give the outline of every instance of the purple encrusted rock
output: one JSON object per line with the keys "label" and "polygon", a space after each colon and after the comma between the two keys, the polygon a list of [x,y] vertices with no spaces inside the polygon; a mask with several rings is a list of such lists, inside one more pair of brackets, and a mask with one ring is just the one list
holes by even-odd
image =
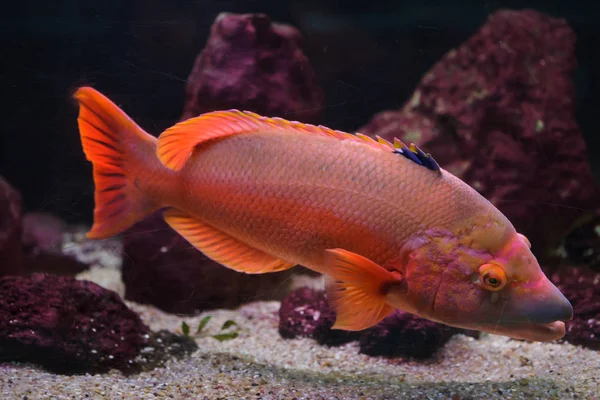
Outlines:
{"label": "purple encrusted rock", "polygon": [[221,13],[216,19],[205,47],[199,55],[189,76],[186,88],[186,99],[182,120],[210,111],[234,108],[251,111],[264,115],[281,117],[307,122],[315,122],[320,115],[324,100],[323,92],[318,86],[314,72],[301,48],[301,36],[297,29],[289,25],[274,23],[265,14],[243,14]]}
{"label": "purple encrusted rock", "polygon": [[23,270],[22,261],[21,233],[21,221],[22,217],[21,202],[21,195],[5,180],[0,175],[0,277],[6,275],[16,275],[21,274]]}
{"label": "purple encrusted rock", "polygon": [[127,370],[131,368],[138,353],[148,342],[149,329],[143,324],[138,315],[128,308],[117,294],[88,281],[78,281],[71,277],[61,277],[37,273],[25,276],[11,276],[0,278],[0,359],[38,363],[51,371],[63,373],[100,372],[113,368]]}
{"label": "purple encrusted rock", "polygon": [[574,230],[564,239],[563,246],[565,253],[564,255],[569,261],[578,265],[586,265],[597,272],[600,272],[600,212],[596,217],[585,223],[578,228]]}
{"label": "purple encrusted rock", "polygon": [[399,357],[409,357],[422,359],[431,357],[450,340],[452,336],[458,333],[464,333],[478,338],[479,333],[472,331],[467,331],[451,327],[427,320],[406,312],[395,310],[392,314],[376,325],[364,331],[360,339],[360,353],[372,356]]}
{"label": "purple encrusted rock", "polygon": [[80,261],[76,257],[63,253],[63,237],[68,228],[67,224],[59,218],[53,215],[45,213],[32,212],[28,213],[23,216],[22,232],[22,243],[24,255],[24,266],[26,272],[48,272],[57,275],[74,275],[88,269],[88,265]]}
{"label": "purple encrusted rock", "polygon": [[397,310],[391,315],[375,326],[360,332],[331,329],[335,321],[335,312],[329,306],[325,292],[305,287],[292,292],[282,301],[279,313],[279,332],[282,337],[286,338],[307,337],[315,339],[320,344],[332,346],[340,345],[355,340],[360,340],[360,348],[362,353],[374,356],[409,356],[417,358],[429,357],[455,334],[460,333],[478,337],[479,333],[449,327]]}
{"label": "purple encrusted rock", "polygon": [[25,248],[29,250],[33,249],[37,249],[53,251],[60,251],[63,241],[63,233],[66,228],[66,223],[56,216],[47,213],[31,212],[23,215],[23,222],[22,243]]}
{"label": "purple encrusted rock", "polygon": [[566,333],[564,340],[576,345],[580,345],[594,349],[600,349],[600,273],[595,272],[586,267],[573,267],[569,268],[562,268],[551,275],[551,279],[572,304],[574,309],[574,318],[566,323]]}
{"label": "purple encrusted rock", "polygon": [[353,340],[357,340],[359,336],[358,332],[353,332],[331,329],[335,321],[335,313],[329,306],[326,295],[324,291],[318,291],[307,287],[303,287],[292,292],[282,301],[279,313],[279,333],[284,338],[308,337],[316,339],[319,344],[333,346],[342,344]]}
{"label": "purple encrusted rock", "polygon": [[571,76],[575,68],[575,34],[565,21],[530,10],[517,11],[499,11],[493,14],[478,32],[456,49],[449,51],[422,79],[411,98],[400,111],[389,111],[378,114],[360,132],[371,135],[379,135],[389,140],[397,137],[407,142],[413,142],[432,154],[441,166],[461,178],[495,204],[531,242],[538,258],[546,257],[573,227],[574,221],[582,220],[596,209],[600,198],[589,166],[586,145],[574,116],[575,91]]}

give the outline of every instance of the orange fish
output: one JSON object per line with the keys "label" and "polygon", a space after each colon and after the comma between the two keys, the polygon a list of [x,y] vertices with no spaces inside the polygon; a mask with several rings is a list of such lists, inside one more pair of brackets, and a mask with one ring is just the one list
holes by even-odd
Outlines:
{"label": "orange fish", "polygon": [[108,99],[90,87],[80,88],[74,95],[80,106],[78,121],[84,152],[93,165],[95,192],[94,224],[87,237],[104,238],[116,235],[154,211],[163,208],[166,222],[200,251],[222,265],[246,273],[264,273],[284,270],[300,264],[325,275],[328,296],[338,315],[334,328],[359,331],[377,323],[397,308],[449,325],[530,340],[549,341],[565,336],[565,321],[572,318],[572,305],[545,276],[530,249],[530,243],[497,208],[461,180],[439,166],[431,157],[412,144],[409,148],[398,140],[393,143],[315,126],[233,110],[207,113],[171,126],[156,139],[143,130]]}

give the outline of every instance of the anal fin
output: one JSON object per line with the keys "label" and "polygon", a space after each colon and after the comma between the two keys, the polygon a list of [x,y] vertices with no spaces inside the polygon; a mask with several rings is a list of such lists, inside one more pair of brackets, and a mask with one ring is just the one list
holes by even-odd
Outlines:
{"label": "anal fin", "polygon": [[189,214],[179,210],[170,208],[163,215],[166,222],[189,242],[208,257],[217,262],[231,269],[249,274],[256,274],[283,271],[292,267],[297,264],[285,261],[250,246],[238,240]]}

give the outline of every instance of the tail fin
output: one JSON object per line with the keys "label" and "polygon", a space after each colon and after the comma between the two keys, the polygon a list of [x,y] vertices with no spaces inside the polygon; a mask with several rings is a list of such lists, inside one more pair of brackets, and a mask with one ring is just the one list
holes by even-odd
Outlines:
{"label": "tail fin", "polygon": [[92,229],[86,234],[88,238],[98,239],[116,235],[140,220],[159,207],[144,197],[138,186],[137,178],[133,172],[140,169],[135,166],[143,161],[143,152],[155,152],[156,139],[144,131],[117,106],[99,92],[89,87],[81,87],[74,95],[80,106],[78,122],[82,144],[87,158],[93,165],[93,175],[95,186],[95,199],[94,222]]}

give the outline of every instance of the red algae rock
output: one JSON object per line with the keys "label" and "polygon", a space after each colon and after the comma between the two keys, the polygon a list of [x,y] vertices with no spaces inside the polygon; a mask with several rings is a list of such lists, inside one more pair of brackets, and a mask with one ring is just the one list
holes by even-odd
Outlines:
{"label": "red algae rock", "polygon": [[59,218],[51,214],[34,212],[23,215],[23,222],[22,243],[25,248],[35,248],[49,250],[60,251],[63,241],[63,233],[66,228],[66,223]]}
{"label": "red algae rock", "polygon": [[126,370],[132,366],[138,353],[147,343],[149,330],[135,313],[127,308],[117,294],[88,281],[78,281],[71,277],[60,277],[43,274],[32,274],[27,276],[18,276],[0,278],[0,359],[4,360],[33,362],[39,364],[52,371],[63,373],[98,372],[105,371],[111,368]]}
{"label": "red algae rock", "polygon": [[63,237],[68,228],[67,224],[59,218],[50,214],[33,212],[23,215],[22,236],[22,243],[24,254],[24,267],[27,272],[48,272],[59,275],[74,275],[88,269],[88,265],[80,261],[75,257],[68,255],[63,252]]}
{"label": "red algae rock", "polygon": [[427,320],[406,312],[395,310],[392,314],[376,325],[364,331],[360,339],[360,353],[372,356],[401,357],[408,357],[424,359],[433,356],[440,348],[444,346],[455,333],[460,333],[460,330]]}
{"label": "red algae rock", "polygon": [[538,256],[543,257],[557,245],[579,219],[588,216],[598,204],[599,196],[587,159],[586,145],[574,117],[574,87],[571,77],[575,67],[575,35],[564,20],[550,17],[535,11],[501,11],[494,13],[483,27],[460,47],[447,53],[422,79],[411,98],[400,111],[389,111],[378,114],[360,132],[371,135],[379,135],[389,140],[395,137],[415,143],[434,156],[441,166],[460,177],[494,203],[513,222],[517,229],[529,237]]}
{"label": "red algae rock", "polygon": [[597,272],[600,272],[600,214],[571,232],[564,240],[563,245],[565,252],[564,256],[571,262],[580,265],[586,265]]}
{"label": "red algae rock", "polygon": [[240,14],[222,13],[216,18],[206,45],[197,58],[188,79],[186,90],[186,100],[182,120],[210,111],[235,108],[250,111],[269,116],[276,116],[308,122],[315,122],[319,115],[324,102],[322,90],[317,86],[315,75],[306,57],[301,50],[301,36],[297,29],[289,25],[274,23],[265,14]]}
{"label": "red algae rock", "polygon": [[329,306],[325,292],[307,288],[299,288],[288,295],[282,302],[279,312],[279,332],[282,337],[286,338],[307,337],[315,339],[319,344],[334,346],[356,340],[360,340],[360,352],[368,355],[392,357],[404,356],[418,358],[426,358],[431,356],[449,340],[455,333],[462,333],[478,337],[478,333],[449,327],[397,310],[378,324],[368,329],[358,332],[331,329],[335,321],[335,312]]}
{"label": "red algae rock", "polygon": [[21,195],[5,180],[0,175],[0,276],[9,275],[17,275],[22,273],[21,221],[22,217],[21,202]]}
{"label": "red algae rock", "polygon": [[551,275],[551,279],[572,304],[574,309],[574,318],[566,324],[566,333],[564,340],[576,345],[580,345],[594,349],[600,349],[600,273],[595,272],[586,267],[573,267],[569,268],[564,268],[557,272]]}
{"label": "red algae rock", "polygon": [[307,337],[316,339],[319,344],[333,346],[359,339],[359,333],[347,331],[331,329],[335,321],[335,313],[329,306],[325,292],[303,287],[292,292],[282,301],[279,313],[279,332],[282,337],[287,339],[299,337]]}
{"label": "red algae rock", "polygon": [[248,301],[281,299],[289,287],[292,274],[298,271],[286,271],[255,275],[240,273],[225,267],[209,259],[173,230],[165,223],[159,211],[152,216],[137,224],[124,233],[123,246],[123,281],[126,287],[125,299],[145,304],[151,304],[163,310],[171,313],[192,314],[202,310],[221,308],[233,308]]}

